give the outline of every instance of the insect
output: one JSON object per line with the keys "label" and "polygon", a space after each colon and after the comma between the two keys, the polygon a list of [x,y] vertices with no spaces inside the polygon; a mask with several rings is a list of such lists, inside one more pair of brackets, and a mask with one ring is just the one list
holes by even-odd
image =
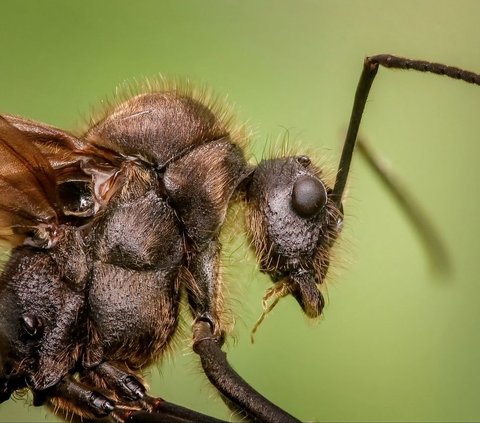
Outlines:
{"label": "insect", "polygon": [[[265,313],[283,296],[292,295],[308,317],[318,317],[325,304],[320,288],[327,275],[331,249],[341,231],[343,219],[343,197],[361,118],[368,94],[379,66],[433,72],[480,85],[480,75],[447,66],[383,55],[366,58],[356,94],[351,118],[334,186],[327,185],[321,171],[306,155],[293,155],[263,160],[255,166],[248,163],[244,152],[245,136],[231,125],[228,116],[202,96],[174,87],[142,93],[117,104],[80,136],[19,117],[7,115],[0,116],[0,148],[3,158],[0,167],[0,239],[13,249],[0,280],[0,402],[6,401],[16,390],[31,389],[35,405],[47,404],[63,418],[99,419],[108,417],[118,422],[159,421],[195,421],[214,422],[219,420],[148,395],[142,381],[142,370],[163,355],[177,331],[180,298],[185,294],[193,320],[193,349],[199,355],[206,375],[232,408],[248,418],[262,422],[294,422],[299,421],[263,397],[232,370],[221,347],[229,329],[224,313],[222,283],[219,273],[220,235],[228,209],[234,202],[244,205],[249,236],[262,272],[269,274],[273,283],[263,299],[272,301]],[[410,210],[437,260],[445,260],[430,229]],[[361,149],[376,167],[375,161],[364,143]]]}

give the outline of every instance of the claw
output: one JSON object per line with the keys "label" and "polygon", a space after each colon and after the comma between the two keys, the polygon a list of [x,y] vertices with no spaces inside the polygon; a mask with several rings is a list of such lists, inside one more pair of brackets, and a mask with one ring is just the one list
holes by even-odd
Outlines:
{"label": "claw", "polygon": [[123,378],[122,378],[121,382],[125,390],[130,392],[130,397],[131,395],[132,399],[137,400],[144,398],[146,391],[144,386],[135,378],[132,376],[128,375]]}
{"label": "claw", "polygon": [[222,346],[225,340],[225,333],[219,333],[218,326],[215,320],[211,314],[207,312],[205,312],[200,315],[196,317],[193,323],[193,334],[194,350],[196,344],[201,341],[207,339],[212,339],[221,346]]}
{"label": "claw", "polygon": [[89,404],[96,410],[99,417],[107,415],[111,413],[115,409],[115,405],[112,401],[100,394],[95,392],[91,392],[89,399]]}

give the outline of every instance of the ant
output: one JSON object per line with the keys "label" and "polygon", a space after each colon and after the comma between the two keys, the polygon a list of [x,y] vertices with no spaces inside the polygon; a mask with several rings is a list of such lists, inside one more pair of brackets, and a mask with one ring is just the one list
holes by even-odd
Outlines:
{"label": "ant", "polygon": [[[344,193],[365,104],[379,66],[434,73],[480,85],[480,75],[444,65],[379,54],[365,59],[334,185],[328,185],[322,172],[307,155],[295,155],[266,159],[253,166],[244,157],[245,134],[233,126],[229,115],[219,105],[190,90],[173,87],[141,93],[112,107],[81,136],[16,116],[0,116],[0,193],[0,240],[13,249],[0,280],[0,402],[6,401],[16,391],[28,389],[33,393],[35,406],[46,404],[64,418],[80,420],[111,419],[119,423],[150,422],[220,422],[213,418],[147,394],[141,371],[164,354],[177,330],[181,297],[186,297],[193,320],[193,350],[199,355],[204,372],[232,410],[249,419],[260,422],[295,422],[299,421],[258,393],[232,369],[221,349],[228,332],[219,267],[221,247],[219,239],[227,211],[234,202],[244,205],[249,238],[262,271],[270,276],[273,284],[264,296],[265,310],[256,327],[281,297],[292,295],[309,318],[319,317],[325,304],[321,288],[327,275],[331,251],[342,229]],[[404,207],[439,267],[447,263],[446,255],[433,228],[382,167],[365,142],[358,143],[359,149]]]}

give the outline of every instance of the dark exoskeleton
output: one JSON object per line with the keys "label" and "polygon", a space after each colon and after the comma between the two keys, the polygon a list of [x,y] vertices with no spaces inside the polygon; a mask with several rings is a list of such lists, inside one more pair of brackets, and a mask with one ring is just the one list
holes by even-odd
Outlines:
{"label": "dark exoskeleton", "polygon": [[[220,348],[230,328],[225,311],[219,266],[221,247],[219,238],[229,208],[234,201],[243,205],[246,211],[247,232],[261,268],[274,282],[265,299],[293,295],[309,318],[320,316],[325,303],[319,287],[324,282],[330,262],[330,250],[342,228],[342,198],[364,105],[379,65],[439,73],[480,85],[480,76],[441,65],[387,56],[377,56],[366,59],[357,91],[350,124],[334,187],[328,187],[320,170],[304,155],[272,158],[251,166],[245,158],[243,133],[235,129],[217,106],[190,91],[172,88],[140,94],[117,104],[80,136],[8,114],[0,118],[0,239],[13,249],[0,279],[0,403],[8,399],[15,391],[27,388],[33,392],[35,405],[48,404],[63,417],[81,419],[112,418],[119,422],[213,422],[217,420],[148,395],[141,379],[142,370],[163,356],[177,330],[181,294],[185,292],[193,319],[193,350],[199,354],[205,373],[231,407],[248,418],[259,422],[294,422],[298,420],[265,399],[232,370]],[[440,262],[445,258],[429,228],[417,215],[413,217]],[[366,146],[362,145],[363,152],[372,159]]]}

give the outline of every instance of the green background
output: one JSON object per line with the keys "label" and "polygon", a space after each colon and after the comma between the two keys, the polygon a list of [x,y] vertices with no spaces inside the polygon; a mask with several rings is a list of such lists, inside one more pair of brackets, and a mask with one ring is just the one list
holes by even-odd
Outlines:
{"label": "green background", "polygon": [[[293,300],[282,300],[260,328],[254,346],[249,343],[249,332],[261,311],[261,298],[270,281],[257,273],[255,265],[242,248],[240,265],[226,266],[231,279],[236,319],[235,338],[226,345],[232,365],[260,392],[302,420],[329,421],[480,421],[480,305],[480,260],[477,248],[480,231],[479,184],[480,88],[443,78],[381,69],[367,107],[363,131],[404,179],[441,231],[453,259],[453,276],[440,280],[432,275],[413,230],[363,161],[356,159],[350,179],[344,232],[328,287],[328,305],[320,322],[309,323]],[[442,62],[480,72],[480,3],[476,1],[118,1],[62,1],[2,1],[0,23],[0,112],[17,114],[69,129],[77,128],[101,100],[109,97],[122,82],[153,75],[183,76],[208,85],[235,103],[240,120],[248,120],[255,133],[252,143],[259,157],[266,142],[288,133],[290,138],[317,151],[335,167],[363,57],[383,52]],[[151,370],[153,394],[223,419],[230,416],[203,376],[189,345],[188,320],[184,336],[162,365]],[[0,421],[42,421],[53,418],[43,409],[35,409],[19,399],[0,405]]]}

